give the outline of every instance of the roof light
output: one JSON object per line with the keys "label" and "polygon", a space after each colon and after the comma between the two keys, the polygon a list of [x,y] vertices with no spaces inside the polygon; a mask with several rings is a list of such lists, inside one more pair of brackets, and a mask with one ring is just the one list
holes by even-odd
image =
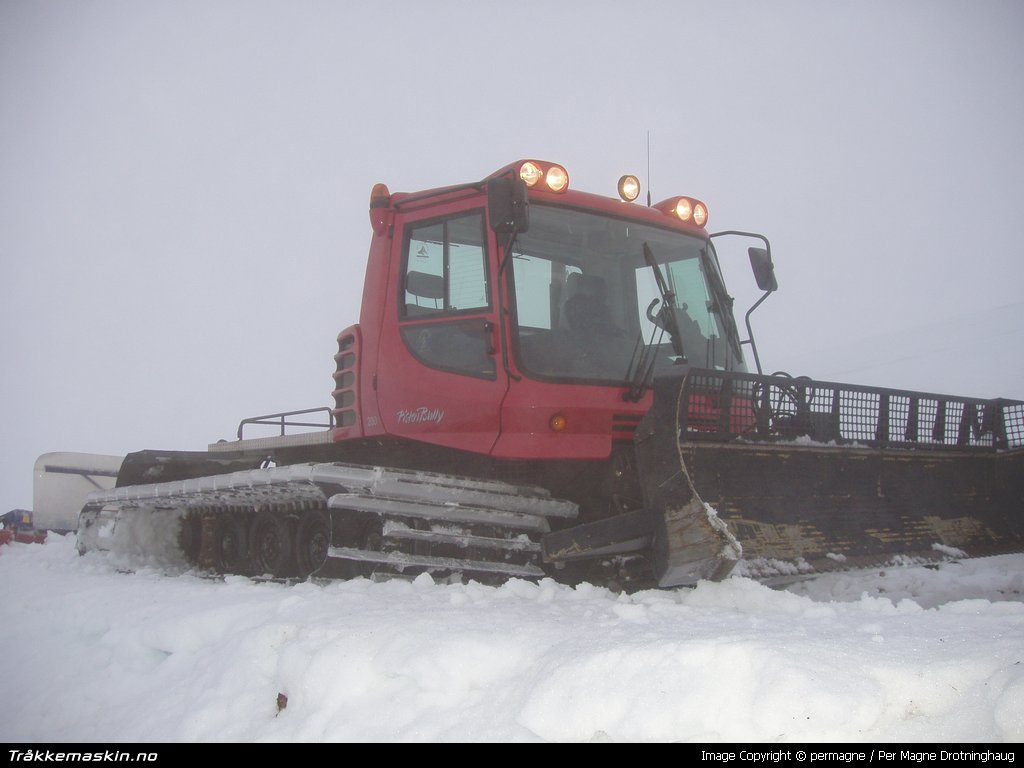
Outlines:
{"label": "roof light", "polygon": [[558,164],[540,161],[528,160],[520,163],[518,168],[519,176],[529,188],[534,188],[556,193],[564,192],[568,188],[569,182],[568,174],[565,168]]}
{"label": "roof light", "polygon": [[618,182],[618,193],[623,201],[630,202],[634,201],[639,197],[641,185],[639,180],[636,176],[630,175],[623,175]]}
{"label": "roof light", "polygon": [[693,205],[693,220],[695,224],[702,227],[706,225],[708,217],[707,207],[702,203],[698,201]]}
{"label": "roof light", "polygon": [[370,197],[369,212],[372,229],[376,235],[382,235],[386,233],[391,221],[392,211],[390,207],[390,191],[384,183],[377,183],[372,188]]}
{"label": "roof light", "polygon": [[528,187],[534,187],[543,176],[541,169],[537,164],[531,161],[526,161],[520,167],[520,178],[525,182]]}
{"label": "roof light", "polygon": [[383,183],[376,183],[372,188],[370,198],[370,208],[388,207],[390,201],[390,193],[388,187]]}
{"label": "roof light", "polygon": [[702,228],[706,226],[709,216],[707,207],[702,201],[683,196],[666,199],[652,206],[663,213],[674,216],[680,220]]}
{"label": "roof light", "polygon": [[548,170],[545,177],[545,181],[548,188],[553,192],[563,192],[568,186],[568,175],[566,171],[563,167],[556,165],[552,165]]}

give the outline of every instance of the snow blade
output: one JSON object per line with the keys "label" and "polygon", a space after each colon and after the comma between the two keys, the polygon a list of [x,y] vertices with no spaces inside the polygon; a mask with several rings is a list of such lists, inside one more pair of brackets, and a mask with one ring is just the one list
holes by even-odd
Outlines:
{"label": "snow blade", "polygon": [[640,482],[646,508],[652,515],[652,564],[655,578],[661,587],[691,585],[702,579],[719,580],[728,576],[742,555],[742,546],[703,500],[694,486],[681,451],[677,428],[681,389],[679,377],[661,377],[654,382],[654,403],[636,431],[635,441]]}
{"label": "snow blade", "polygon": [[789,577],[839,569],[1024,552],[1024,402],[1007,400],[984,400],[789,378],[691,369],[684,377],[668,376],[655,383],[656,408],[674,410],[649,423],[660,462],[673,453],[679,457],[678,475],[692,485],[672,506],[658,500],[659,487],[652,489],[654,510],[666,518],[661,544],[672,572],[691,554],[670,534],[682,508],[690,521],[700,519],[699,500],[706,501],[743,547],[743,572],[761,578]]}

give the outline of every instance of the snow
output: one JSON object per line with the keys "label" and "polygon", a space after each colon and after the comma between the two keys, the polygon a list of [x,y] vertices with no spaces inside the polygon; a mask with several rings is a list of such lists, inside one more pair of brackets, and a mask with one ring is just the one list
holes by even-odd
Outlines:
{"label": "snow", "polygon": [[618,594],[596,587],[513,580],[500,587],[401,580],[283,584],[142,569],[125,573],[101,553],[78,557],[72,537],[51,536],[46,545],[11,545],[0,548],[0,582],[4,587],[4,620],[0,627],[5,715],[0,721],[0,741],[780,741],[1021,741],[1024,732],[1024,555],[824,576],[779,590],[741,576],[688,589]]}

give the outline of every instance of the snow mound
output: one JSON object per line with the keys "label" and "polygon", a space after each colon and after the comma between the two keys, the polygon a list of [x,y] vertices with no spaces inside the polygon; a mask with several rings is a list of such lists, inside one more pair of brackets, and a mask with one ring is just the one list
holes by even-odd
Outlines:
{"label": "snow mound", "polygon": [[101,555],[77,556],[72,537],[53,536],[46,545],[9,545],[0,551],[6,610],[0,637],[8,709],[0,723],[0,739],[7,741],[814,741],[1019,741],[1024,738],[1024,555],[860,574],[834,574],[778,591],[743,577],[681,590],[618,594],[596,587],[512,581],[500,587],[436,583],[424,575],[411,582],[256,583],[236,576],[217,581],[193,573],[172,577],[154,569],[123,573]]}

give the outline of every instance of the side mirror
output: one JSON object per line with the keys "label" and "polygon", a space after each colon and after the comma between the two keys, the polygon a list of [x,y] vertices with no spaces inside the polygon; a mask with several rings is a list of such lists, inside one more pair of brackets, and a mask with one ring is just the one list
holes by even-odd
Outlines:
{"label": "side mirror", "polygon": [[751,247],[748,250],[749,260],[759,289],[769,292],[777,290],[778,286],[774,271],[774,266],[769,251],[766,249]]}
{"label": "side mirror", "polygon": [[488,214],[491,227],[495,233],[511,235],[528,231],[529,222],[529,212],[526,183],[519,178],[507,176],[492,179],[487,183],[488,205]]}

